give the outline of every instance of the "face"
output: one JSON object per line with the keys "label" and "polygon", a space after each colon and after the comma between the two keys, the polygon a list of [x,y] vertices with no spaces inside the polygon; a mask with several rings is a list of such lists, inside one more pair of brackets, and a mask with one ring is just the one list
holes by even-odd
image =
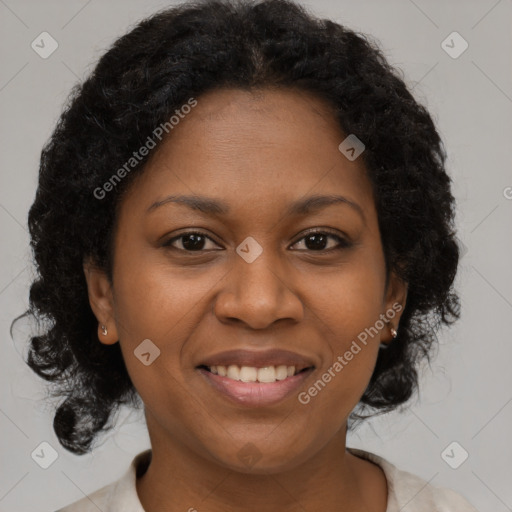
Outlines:
{"label": "face", "polygon": [[[350,162],[337,147],[346,138],[325,102],[305,92],[263,89],[255,92],[227,89],[201,95],[192,111],[183,118],[149,160],[143,173],[134,181],[119,208],[112,285],[103,273],[85,265],[91,305],[100,324],[108,325],[108,336],[98,335],[102,343],[119,343],[131,378],[145,405],[150,437],[181,445],[200,457],[238,471],[282,471],[309,460],[345,429],[347,418],[360,399],[372,375],[380,343],[391,340],[387,317],[396,328],[407,288],[391,274],[388,284],[372,189],[360,157]],[[204,369],[205,364],[247,365],[243,379],[280,377],[276,382],[238,382],[233,367],[225,377],[221,369]],[[274,363],[306,370],[287,378],[269,367]],[[243,455],[258,457],[258,464],[251,470]],[[192,204],[179,196],[192,196],[204,202]],[[339,196],[338,201],[321,200],[318,196]],[[288,353],[268,352],[277,349]]]}

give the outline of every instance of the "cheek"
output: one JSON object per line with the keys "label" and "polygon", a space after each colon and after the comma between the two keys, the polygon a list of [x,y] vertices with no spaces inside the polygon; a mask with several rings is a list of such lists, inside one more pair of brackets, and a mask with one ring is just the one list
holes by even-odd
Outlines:
{"label": "cheek", "polygon": [[325,352],[329,354],[316,380],[303,397],[302,403],[309,401],[309,406],[323,408],[332,406],[334,410],[339,411],[340,418],[344,418],[357,404],[368,384],[374,368],[379,349],[381,332],[384,324],[380,318],[382,312],[385,280],[383,266],[374,255],[358,258],[340,270],[323,276],[311,276],[303,283],[315,293],[310,293],[308,306],[312,311],[312,317],[317,324],[317,330],[322,333],[323,341],[328,346]]}
{"label": "cheek", "polygon": [[384,304],[385,284],[385,273],[383,261],[376,255],[368,251],[362,251],[336,270],[323,275],[317,274],[303,275],[304,290],[311,290],[307,293],[308,301],[307,305],[318,316],[317,321],[326,328],[326,333],[330,335],[334,342],[333,347],[342,350],[350,340],[355,338],[366,329],[374,325],[379,318]]}
{"label": "cheek", "polygon": [[185,284],[183,277],[169,271],[169,267],[151,264],[146,259],[143,264],[135,258],[132,253],[131,258],[119,258],[114,279],[116,323],[118,330],[119,342],[128,373],[132,382],[147,408],[156,416],[164,403],[180,417],[186,405],[176,390],[186,390],[186,385],[180,367],[181,353],[188,335],[198,323],[197,315],[201,307],[201,301],[208,288],[193,280]]}
{"label": "cheek", "polygon": [[[165,390],[185,386],[182,364],[182,353],[188,339],[200,323],[209,291],[222,276],[222,272],[205,269],[203,273],[188,273],[182,269],[178,270],[165,263],[151,261],[151,257],[146,255],[137,256],[133,251],[129,254],[125,251],[116,263],[114,279],[114,297],[116,320],[120,345],[128,372],[134,385],[145,402],[151,404],[157,397],[164,398]],[[169,382],[168,386],[161,385]]]}
{"label": "cheek", "polygon": [[165,263],[152,261],[150,257],[133,255],[119,259],[116,266],[115,285],[115,310],[121,331],[120,338],[131,342],[135,339],[153,338],[162,344],[166,344],[170,338],[175,338],[175,331],[179,332],[189,316],[199,313],[202,303],[215,280],[219,279],[214,271],[204,271],[204,273],[187,274],[186,270],[177,268]]}

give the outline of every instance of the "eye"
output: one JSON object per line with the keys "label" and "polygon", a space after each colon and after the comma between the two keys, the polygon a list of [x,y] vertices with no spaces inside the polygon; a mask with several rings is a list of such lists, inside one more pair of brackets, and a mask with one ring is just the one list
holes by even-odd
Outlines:
{"label": "eye", "polygon": [[[307,250],[318,252],[329,252],[332,250],[339,250],[350,247],[351,243],[347,240],[339,235],[324,230],[322,231],[318,230],[307,233],[307,235],[295,242],[293,245],[297,245],[303,241]],[[202,232],[194,231],[192,232],[186,232],[172,238],[163,244],[163,246],[180,251],[191,252],[200,252],[208,250],[216,250],[215,247],[205,247],[208,241],[218,247],[218,245],[208,236]],[[336,241],[335,246],[327,247],[329,239]],[[181,247],[174,245],[178,242]]]}
{"label": "eye", "polygon": [[[328,231],[312,231],[292,245],[296,245],[303,241],[307,249],[305,250],[329,252],[332,250],[340,250],[351,246],[350,242],[337,234],[332,233]],[[331,247],[326,247],[329,239],[334,240],[338,243]]]}
{"label": "eye", "polygon": [[[182,251],[193,252],[200,252],[208,249],[204,247],[207,241],[211,242],[218,246],[210,237],[201,232],[193,231],[195,232],[189,232],[183,233],[178,236],[172,238],[163,244],[163,246]],[[175,241],[179,241],[182,247],[177,247],[173,245]]]}

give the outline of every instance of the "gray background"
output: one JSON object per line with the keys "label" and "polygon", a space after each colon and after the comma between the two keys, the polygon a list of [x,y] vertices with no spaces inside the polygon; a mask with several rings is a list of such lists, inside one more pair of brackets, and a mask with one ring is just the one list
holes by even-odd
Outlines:
{"label": "gray background", "polygon": [[[449,152],[448,165],[458,203],[459,236],[466,248],[456,283],[462,297],[463,317],[455,327],[439,334],[439,351],[431,366],[422,370],[420,396],[406,412],[389,414],[362,427],[349,437],[348,444],[380,454],[402,469],[416,473],[433,484],[450,487],[464,494],[480,511],[504,512],[512,510],[512,444],[510,440],[512,413],[511,343],[508,324],[512,311],[512,182],[511,161],[512,145],[511,0],[445,1],[408,0],[383,1],[326,0],[305,3],[316,13],[378,38],[390,62],[401,68],[416,97],[431,111]],[[63,450],[52,431],[52,405],[44,400],[44,385],[23,363],[27,330],[18,325],[13,340],[9,334],[10,323],[27,305],[28,287],[32,276],[26,218],[36,190],[39,150],[50,135],[72,85],[85,76],[110,43],[141,18],[172,3],[160,1],[123,1],[73,0],[59,1],[0,0],[1,75],[0,80],[0,219],[2,246],[0,265],[0,319],[2,335],[0,429],[0,511],[53,511],[120,477],[136,453],[150,446],[141,416],[123,409],[116,428],[93,454],[80,457]],[[58,42],[58,49],[45,60],[31,49],[31,42],[43,31],[49,32]],[[31,453],[44,440],[58,452],[58,459],[45,471],[32,460]],[[470,44],[464,53],[454,60],[442,49],[441,42],[455,30]],[[470,454],[458,470],[449,467],[440,454],[454,440]],[[453,453],[456,459],[463,452],[457,447]]]}

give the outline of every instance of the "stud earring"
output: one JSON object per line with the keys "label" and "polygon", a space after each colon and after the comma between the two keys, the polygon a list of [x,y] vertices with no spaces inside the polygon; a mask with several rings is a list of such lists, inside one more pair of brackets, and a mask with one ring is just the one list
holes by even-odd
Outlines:
{"label": "stud earring", "polygon": [[395,330],[392,326],[390,329],[391,334],[394,340],[396,338],[398,334],[396,328]]}
{"label": "stud earring", "polygon": [[102,325],[101,324],[102,334],[106,336],[108,331],[107,330],[106,326]]}

